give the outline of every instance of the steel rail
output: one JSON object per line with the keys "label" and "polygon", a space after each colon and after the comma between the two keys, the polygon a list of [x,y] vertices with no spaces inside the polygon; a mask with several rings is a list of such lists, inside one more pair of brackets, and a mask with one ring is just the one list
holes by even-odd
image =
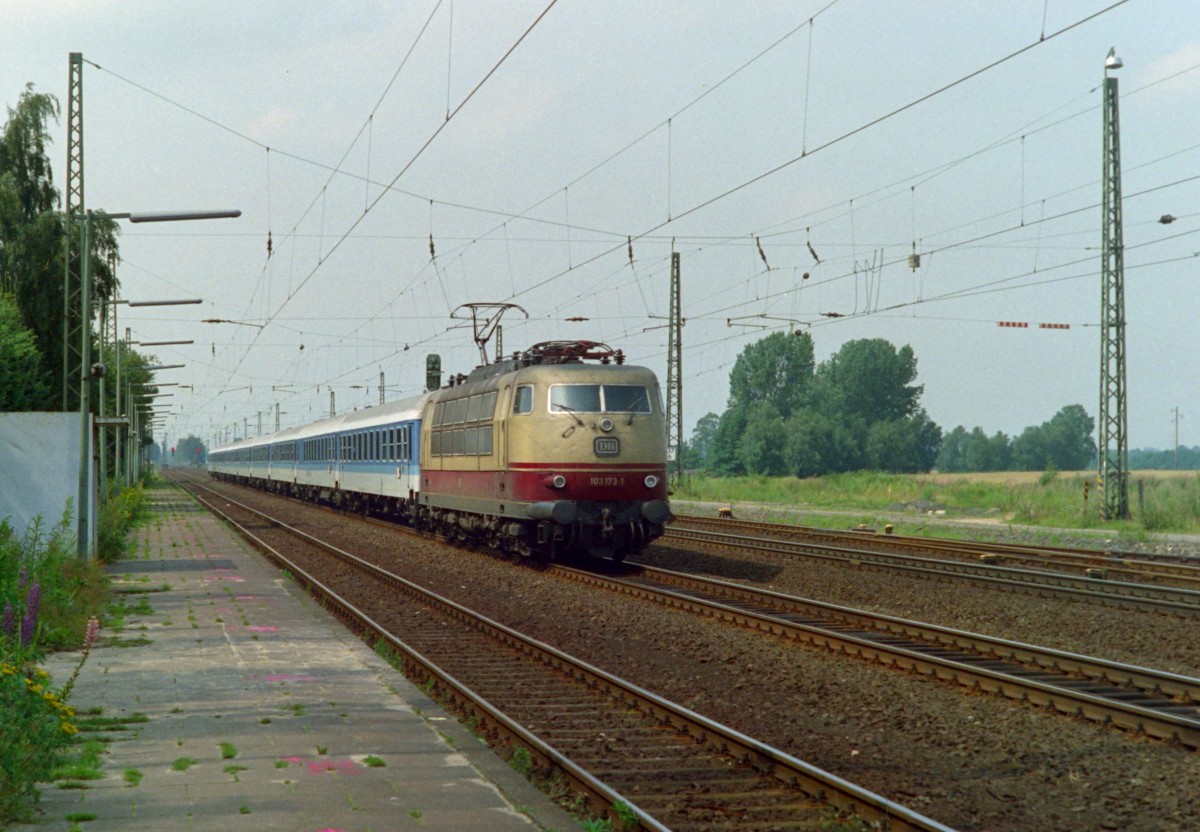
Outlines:
{"label": "steel rail", "polygon": [[608,689],[613,696],[708,747],[712,747],[761,771],[770,773],[784,785],[790,785],[819,800],[891,830],[924,830],[928,832],[954,832],[947,826],[703,716],[491,620],[351,554],[198,483],[188,482],[185,487],[197,500],[228,521],[274,561],[283,565],[321,596],[339,617],[386,640],[393,649],[452,691],[452,697],[505,736],[530,749],[543,763],[563,769],[600,815],[612,815],[614,806],[624,803],[635,813],[642,828],[656,832],[667,829],[645,812],[510,718],[354,607],[292,561],[192,490],[203,489],[280,529],[330,553],[477,628],[486,630],[498,639],[593,686]]}
{"label": "steel rail", "polygon": [[1025,570],[989,564],[938,559],[778,538],[750,537],[730,533],[668,527],[661,541],[668,543],[684,542],[712,547],[839,562],[896,570],[927,577],[960,579],[1003,590],[1030,593],[1044,597],[1064,597],[1128,609],[1151,611],[1200,618],[1200,591],[1177,588],[1094,579],[1038,570]]}
{"label": "steel rail", "polygon": [[650,567],[630,567],[627,574],[616,576],[560,566],[554,571],[585,585],[619,592],[839,652],[860,657],[1054,709],[1194,748],[1200,748],[1200,679],[854,609],[713,579]]}

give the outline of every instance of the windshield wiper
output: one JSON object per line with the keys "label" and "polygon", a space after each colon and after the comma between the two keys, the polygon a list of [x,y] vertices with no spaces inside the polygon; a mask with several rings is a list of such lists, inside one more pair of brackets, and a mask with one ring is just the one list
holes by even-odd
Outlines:
{"label": "windshield wiper", "polygon": [[568,412],[580,427],[584,425],[583,421],[579,418],[574,409],[566,405],[558,403],[552,405],[562,411]]}

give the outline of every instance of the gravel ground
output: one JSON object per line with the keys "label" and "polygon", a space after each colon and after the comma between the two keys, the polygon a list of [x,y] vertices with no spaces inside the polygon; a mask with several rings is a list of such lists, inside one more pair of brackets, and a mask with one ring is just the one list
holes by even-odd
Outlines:
{"label": "gravel ground", "polygon": [[[1200,756],[1180,748],[891,669],[743,631],[688,615],[569,584],[501,559],[404,535],[291,503],[285,512],[291,521],[359,554],[373,553],[404,576],[601,667],[961,830],[1192,830],[1200,828]],[[640,561],[683,568],[825,600],[1196,675],[1200,664],[1200,630],[1193,621],[1022,597],[860,569],[736,559],[654,545]],[[255,505],[270,498],[239,488],[241,500]]]}

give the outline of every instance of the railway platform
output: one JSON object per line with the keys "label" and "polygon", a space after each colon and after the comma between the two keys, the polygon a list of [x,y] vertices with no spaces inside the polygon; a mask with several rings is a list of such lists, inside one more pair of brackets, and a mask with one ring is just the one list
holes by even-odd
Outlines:
{"label": "railway platform", "polygon": [[[78,829],[94,832],[121,830],[288,830],[292,832],[384,832],[388,830],[576,830],[575,821],[498,757],[217,520],[174,486],[149,491],[150,516],[136,532],[130,557],[110,567],[116,606],[70,697],[83,727],[109,738],[100,779],[83,781],[70,788],[45,783],[37,823],[15,826],[23,832]],[[59,654],[46,662],[57,684],[66,679],[79,655]]]}

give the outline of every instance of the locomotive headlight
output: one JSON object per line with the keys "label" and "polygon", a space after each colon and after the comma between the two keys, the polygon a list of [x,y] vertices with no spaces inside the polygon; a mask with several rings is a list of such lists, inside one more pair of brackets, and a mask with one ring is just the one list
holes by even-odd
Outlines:
{"label": "locomotive headlight", "polygon": [[611,432],[614,426],[614,424],[611,419],[607,418],[603,418],[599,423],[600,429],[604,432]]}
{"label": "locomotive headlight", "polygon": [[649,475],[644,478],[644,483],[647,488],[653,489],[658,485],[659,481],[658,477],[654,475]]}
{"label": "locomotive headlight", "polygon": [[563,475],[548,475],[542,479],[544,485],[557,489],[561,489],[565,488],[567,481],[566,477]]}

